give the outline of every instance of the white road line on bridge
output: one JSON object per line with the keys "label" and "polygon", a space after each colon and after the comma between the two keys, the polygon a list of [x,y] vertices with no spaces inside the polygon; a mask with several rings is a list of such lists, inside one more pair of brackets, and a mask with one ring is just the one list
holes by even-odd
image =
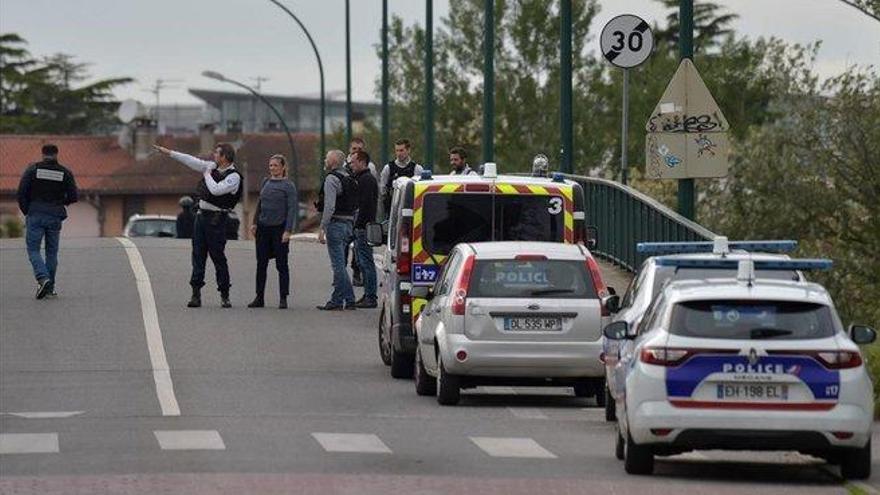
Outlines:
{"label": "white road line on bridge", "polygon": [[536,458],[543,458],[548,459],[557,458],[557,456],[543,447],[534,440],[530,438],[479,437],[469,437],[472,442],[489,455],[493,457]]}
{"label": "white road line on bridge", "polygon": [[153,432],[162,450],[226,450],[225,445],[218,431],[214,430],[157,430]]}
{"label": "white road line on bridge", "polygon": [[545,420],[549,417],[539,408],[517,407],[507,407],[508,411],[512,413],[516,417],[520,419],[536,419]]}
{"label": "white road line on bridge", "polygon": [[46,453],[59,453],[58,433],[11,433],[9,434],[0,434],[0,454],[23,454]]}
{"label": "white road line on bridge", "polygon": [[325,451],[330,452],[359,453],[377,453],[390,454],[392,452],[379,437],[373,434],[328,433],[311,433],[312,437],[320,444]]}
{"label": "white road line on bridge", "polygon": [[0,415],[8,415],[26,419],[44,419],[67,418],[83,414],[86,411],[48,411],[44,412],[14,412],[0,413]]}
{"label": "white road line on bridge", "polygon": [[180,409],[176,398],[163,343],[154,296],[149,276],[138,249],[131,240],[121,237],[117,239],[124,247],[134,274],[140,299],[144,325],[157,396],[159,401],[163,416],[180,416]]}

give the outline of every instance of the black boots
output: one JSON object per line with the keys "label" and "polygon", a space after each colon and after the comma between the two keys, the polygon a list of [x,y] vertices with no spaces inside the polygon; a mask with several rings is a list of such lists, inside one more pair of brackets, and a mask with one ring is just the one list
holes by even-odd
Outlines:
{"label": "black boots", "polygon": [[221,307],[225,308],[229,308],[231,307],[231,303],[229,299],[229,294],[228,290],[226,291],[221,291]]}
{"label": "black boots", "polygon": [[287,299],[286,297],[282,297],[279,302],[279,309],[286,309],[288,308]]}
{"label": "black boots", "polygon": [[264,303],[264,299],[261,295],[257,295],[254,300],[250,303],[249,303],[247,307],[250,308],[263,308],[265,304]]}
{"label": "black boots", "polygon": [[201,306],[200,288],[192,288],[192,296],[190,300],[186,306],[192,308],[197,308]]}

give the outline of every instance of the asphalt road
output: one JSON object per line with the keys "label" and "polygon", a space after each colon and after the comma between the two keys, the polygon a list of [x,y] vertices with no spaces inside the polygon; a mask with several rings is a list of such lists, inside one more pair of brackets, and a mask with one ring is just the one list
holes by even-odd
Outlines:
{"label": "asphalt road", "polygon": [[[412,382],[391,379],[376,350],[376,310],[325,313],[315,310],[329,295],[329,266],[323,245],[297,241],[292,248],[293,290],[291,309],[277,310],[277,278],[270,267],[267,308],[254,310],[244,307],[253,296],[254,251],[251,242],[231,242],[227,249],[233,282],[231,309],[220,309],[210,267],[203,308],[188,310],[189,244],[185,241],[150,239],[134,241],[148,277],[136,275],[126,250],[116,239],[64,239],[56,299],[38,301],[33,298],[33,279],[21,241],[0,240],[0,494],[187,493],[431,494],[470,493],[629,493],[652,494],[709,493],[846,493],[849,488],[819,462],[795,454],[699,453],[659,460],[654,477],[629,477],[613,455],[614,431],[590,399],[575,399],[567,389],[486,388],[465,395],[460,407],[439,407],[434,399],[416,396]],[[859,487],[869,492],[880,486],[880,466],[874,466],[875,477]],[[626,281],[606,267],[606,276],[622,292]],[[150,300],[155,301],[156,322],[151,321]]]}

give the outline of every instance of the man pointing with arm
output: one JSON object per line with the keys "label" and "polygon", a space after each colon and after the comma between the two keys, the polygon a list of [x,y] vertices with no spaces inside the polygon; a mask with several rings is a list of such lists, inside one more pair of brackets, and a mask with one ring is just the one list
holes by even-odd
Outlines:
{"label": "man pointing with arm", "polygon": [[209,255],[214,265],[218,287],[221,297],[221,306],[225,308],[232,307],[229,298],[230,280],[227,260],[225,255],[226,233],[226,225],[229,220],[229,214],[242,197],[242,177],[234,167],[235,151],[231,144],[220,143],[214,148],[212,161],[202,160],[196,157],[159,146],[153,146],[156,150],[203,174],[202,178],[197,186],[198,208],[193,228],[192,245],[192,273],[190,283],[193,293],[187,307],[201,307],[201,289],[204,285],[206,262]]}

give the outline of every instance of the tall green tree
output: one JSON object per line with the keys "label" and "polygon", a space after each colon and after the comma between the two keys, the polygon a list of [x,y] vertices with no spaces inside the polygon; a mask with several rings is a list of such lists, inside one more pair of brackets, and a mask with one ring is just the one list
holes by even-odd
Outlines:
{"label": "tall green tree", "polygon": [[61,54],[35,59],[25,47],[27,42],[16,33],[0,34],[0,124],[0,132],[13,133],[51,133],[55,134],[100,133],[112,131],[117,123],[114,112],[117,104],[112,93],[115,88],[133,81],[127,77],[106,79],[84,84],[90,77],[87,70],[88,64],[75,62],[73,56]]}

